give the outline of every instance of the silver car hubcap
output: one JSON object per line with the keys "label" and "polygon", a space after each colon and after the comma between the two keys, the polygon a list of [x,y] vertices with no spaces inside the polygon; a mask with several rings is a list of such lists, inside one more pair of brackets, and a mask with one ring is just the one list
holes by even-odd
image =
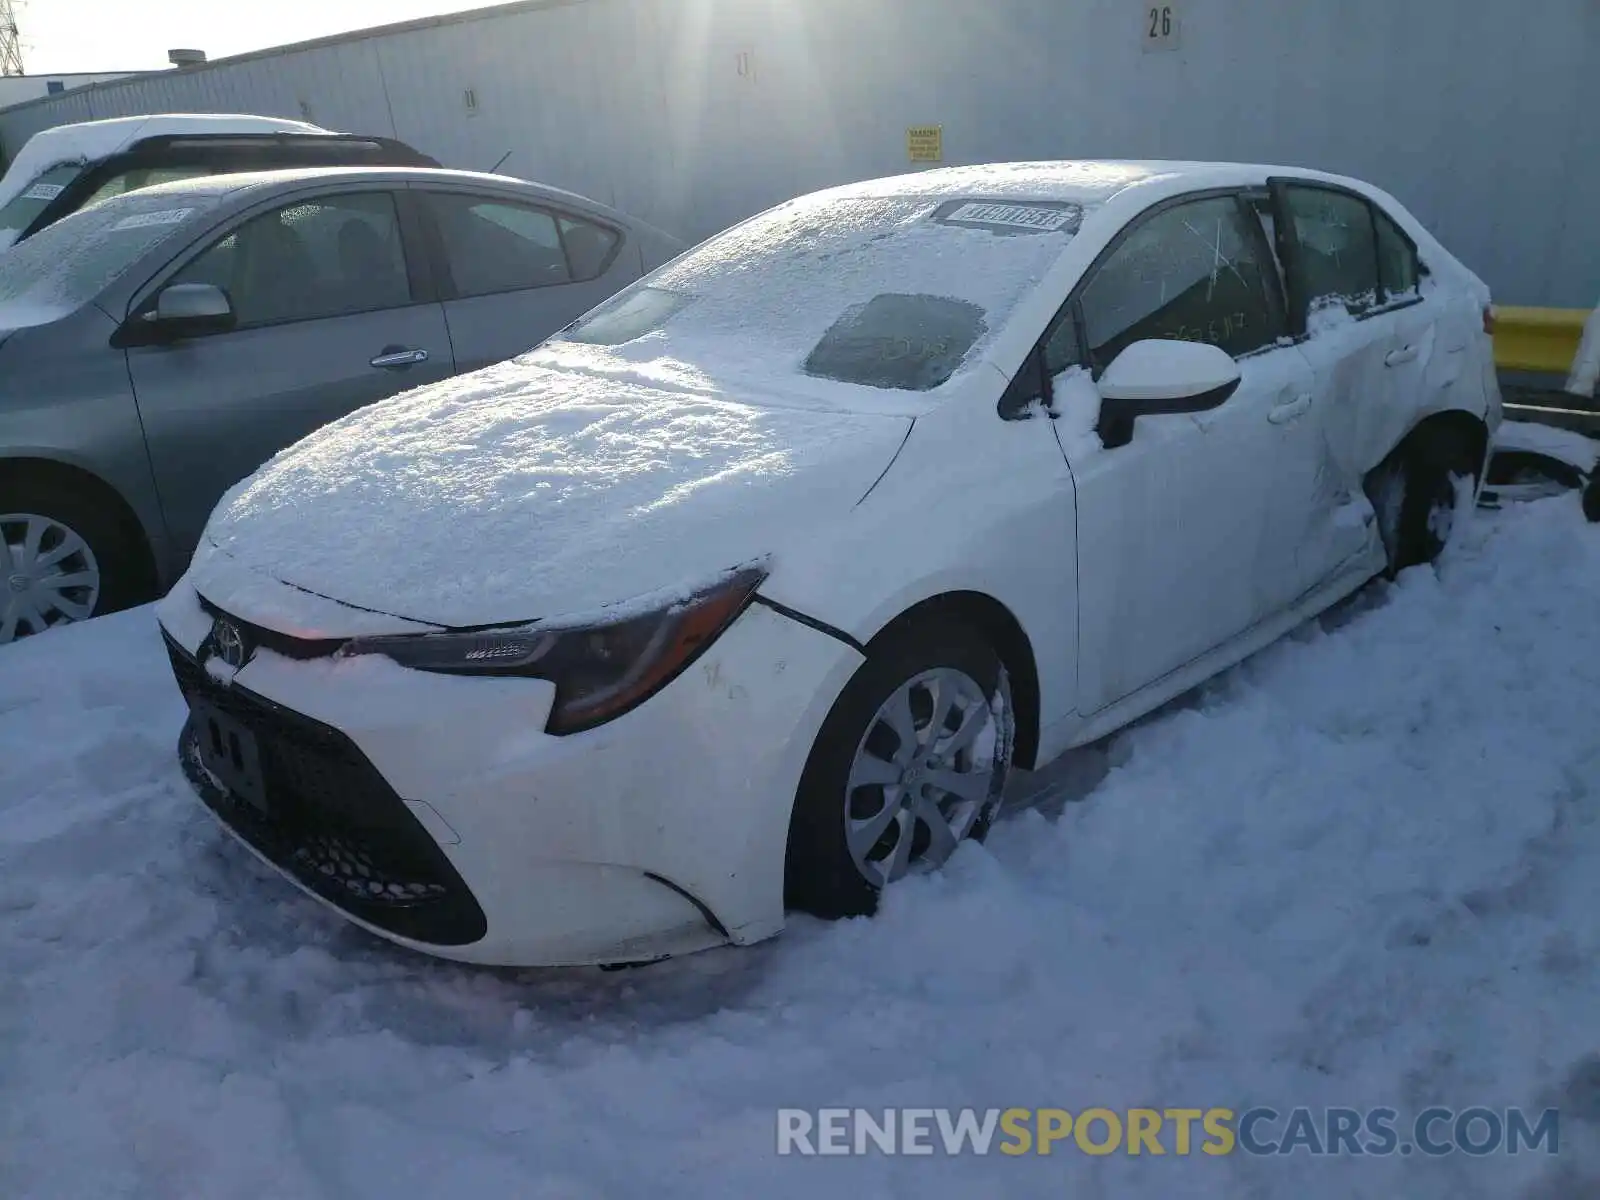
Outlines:
{"label": "silver car hubcap", "polygon": [[0,644],[4,644],[58,625],[85,620],[92,614],[100,596],[101,574],[95,555],[83,538],[63,523],[37,514],[0,514]]}
{"label": "silver car hubcap", "polygon": [[846,789],[845,818],[847,845],[857,868],[868,882],[879,888],[905,875],[913,866],[931,868],[946,862],[959,843],[997,805],[1005,769],[1004,748],[1008,743],[984,690],[967,674],[949,667],[923,672],[897,689],[875,714],[856,751]]}

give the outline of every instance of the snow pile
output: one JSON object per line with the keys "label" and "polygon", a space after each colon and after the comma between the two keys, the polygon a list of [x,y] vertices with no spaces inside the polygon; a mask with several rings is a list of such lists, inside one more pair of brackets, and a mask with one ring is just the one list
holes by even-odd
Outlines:
{"label": "snow pile", "polygon": [[[892,460],[910,427],[906,418],[748,406],[712,396],[661,391],[643,384],[514,362],[424,388],[356,412],[284,451],[223,498],[208,527],[207,539],[239,563],[317,593],[381,612],[439,624],[472,625],[571,616],[704,578],[776,551],[786,530],[806,529],[858,502]],[[194,576],[203,594],[207,577],[202,559]]]}
{"label": "snow pile", "polygon": [[[880,919],[829,926],[801,920],[778,941],[621,974],[475,971],[419,960],[362,935],[253,864],[188,796],[171,751],[182,712],[146,610],[0,650],[0,1194],[40,1200],[129,1197],[662,1197],[1025,1197],[1576,1198],[1600,1187],[1593,1010],[1600,983],[1600,721],[1600,540],[1567,496],[1473,522],[1440,571],[1417,569],[1253,659],[1194,698],[1040,780],[1041,807],[1000,822],[986,847],[964,847],[945,872],[895,888]],[[1207,1158],[1086,1157],[1064,1143],[1050,1158],[776,1158],[778,1106],[1390,1106],[1411,1114],[1432,1104],[1562,1108],[1560,1157]]]}

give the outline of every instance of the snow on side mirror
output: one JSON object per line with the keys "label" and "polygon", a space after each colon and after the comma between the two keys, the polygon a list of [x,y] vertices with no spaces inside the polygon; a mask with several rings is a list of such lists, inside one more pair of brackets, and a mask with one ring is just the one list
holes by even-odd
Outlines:
{"label": "snow on side mirror", "polygon": [[1131,441],[1135,419],[1142,416],[1182,414],[1206,411],[1224,403],[1240,385],[1241,373],[1235,360],[1220,348],[1204,343],[1170,340],[1143,340],[1127,346],[1105,370],[1098,383],[1102,401],[1099,431],[1103,445],[1109,449]]}

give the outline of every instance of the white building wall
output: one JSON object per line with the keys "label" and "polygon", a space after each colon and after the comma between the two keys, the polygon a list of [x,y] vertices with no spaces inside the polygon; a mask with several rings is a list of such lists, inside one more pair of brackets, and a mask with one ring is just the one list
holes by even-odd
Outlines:
{"label": "white building wall", "polygon": [[397,135],[450,165],[487,170],[510,151],[502,170],[588,193],[688,237],[700,237],[798,191],[907,169],[906,126],[942,124],[946,162],[1085,156],[1232,158],[1321,167],[1365,177],[1395,193],[1492,284],[1502,302],[1586,306],[1600,290],[1600,239],[1592,231],[1600,178],[1600,142],[1588,129],[1600,42],[1600,5],[1593,0],[1544,0],[1525,6],[1480,0],[1172,0],[1180,25],[1178,49],[1148,53],[1140,40],[1155,0],[555,0],[95,87],[0,113],[0,140],[8,150],[45,125],[147,111],[244,111],[305,118],[342,130]]}
{"label": "white building wall", "polygon": [[0,76],[0,108],[52,95],[50,88],[52,84],[59,84],[62,90],[55,94],[94,83],[111,81],[128,77],[131,72],[114,72],[116,73],[36,74],[16,76]]}

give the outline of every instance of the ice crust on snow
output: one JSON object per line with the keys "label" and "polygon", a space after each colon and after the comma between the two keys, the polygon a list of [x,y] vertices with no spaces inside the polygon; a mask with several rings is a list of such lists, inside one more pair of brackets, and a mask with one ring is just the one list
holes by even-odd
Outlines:
{"label": "ice crust on snow", "polygon": [[910,424],[903,418],[790,408],[760,408],[713,396],[672,392],[601,375],[514,361],[423,389],[354,413],[283,452],[223,498],[208,528],[207,540],[243,566],[347,603],[434,624],[470,625],[568,617],[681,586],[691,587],[777,551],[785,536],[856,503],[892,460]]}
{"label": "ice crust on snow", "polygon": [[[0,1104],[0,1192],[33,1200],[144,1196],[367,1198],[491,1196],[814,1199],[830,1192],[943,1200],[1050,1197],[1539,1200],[1580,1196],[1600,1172],[1594,1122],[1594,997],[1600,989],[1600,725],[1600,540],[1570,495],[1475,519],[1437,571],[1419,567],[1262,653],[1184,702],[1018,790],[1039,807],[999,820],[985,845],[965,845],[943,872],[897,885],[877,919],[826,925],[799,917],[777,942],[624,972],[493,972],[434,963],[370,939],[269,873],[219,831],[185,787],[172,750],[184,712],[148,609],[0,648],[0,1050],[9,1104]],[[801,1159],[774,1155],[778,1106],[1277,1107],[1393,1106],[1407,1119],[1433,1104],[1562,1109],[1560,1155],[1178,1157],[1166,1126],[1165,1155],[1089,1157],[1062,1143],[1050,1157]]]}

